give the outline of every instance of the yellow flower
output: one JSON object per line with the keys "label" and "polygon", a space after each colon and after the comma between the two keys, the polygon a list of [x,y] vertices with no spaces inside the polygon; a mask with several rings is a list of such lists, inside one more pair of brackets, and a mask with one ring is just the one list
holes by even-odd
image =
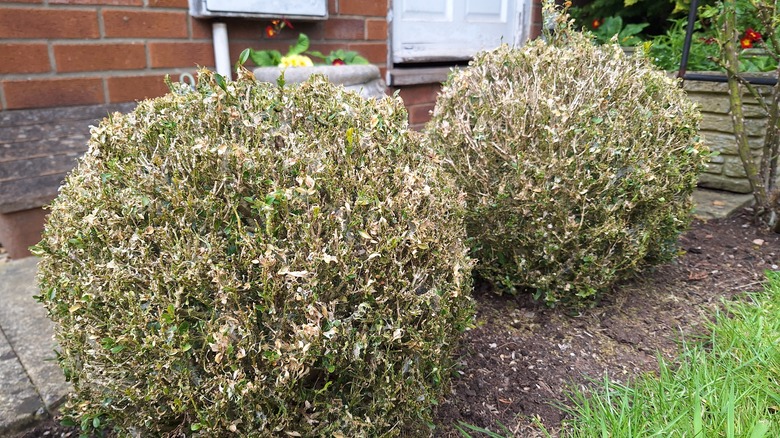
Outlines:
{"label": "yellow flower", "polygon": [[309,57],[302,55],[291,55],[282,57],[279,66],[282,67],[304,67],[313,66],[313,62]]}

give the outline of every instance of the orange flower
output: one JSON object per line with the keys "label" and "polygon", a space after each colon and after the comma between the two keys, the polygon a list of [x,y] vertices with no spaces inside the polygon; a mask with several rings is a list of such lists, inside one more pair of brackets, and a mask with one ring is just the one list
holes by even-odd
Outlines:
{"label": "orange flower", "polygon": [[602,23],[601,19],[594,19],[591,24],[594,30],[599,28],[600,27]]}
{"label": "orange flower", "polygon": [[271,21],[271,24],[266,27],[265,32],[266,37],[272,38],[279,34],[283,28],[288,27],[292,29],[293,27],[289,20],[285,19],[276,19]]}
{"label": "orange flower", "polygon": [[745,35],[744,38],[750,39],[752,42],[756,42],[761,40],[762,38],[761,34],[751,28],[749,28],[745,31]]}
{"label": "orange flower", "polygon": [[744,37],[740,39],[740,44],[743,49],[753,48],[753,42],[750,38],[746,37]]}

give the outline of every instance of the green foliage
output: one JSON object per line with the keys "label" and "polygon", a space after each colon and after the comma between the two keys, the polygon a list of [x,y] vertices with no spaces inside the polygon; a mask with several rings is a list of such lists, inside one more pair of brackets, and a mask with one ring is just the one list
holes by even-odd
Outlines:
{"label": "green foliage", "polygon": [[[723,14],[719,7],[708,7],[703,9],[694,25],[687,67],[687,71],[724,71],[719,63],[721,48],[717,29],[719,25],[710,20]],[[676,71],[680,68],[688,19],[671,20],[672,25],[665,34],[657,36],[651,39],[648,45],[647,54],[656,66],[667,71]],[[766,72],[775,70],[778,62],[758,47],[756,48],[739,49],[738,57],[740,64],[740,71],[747,72]],[[742,13],[740,21],[740,28],[743,33],[749,29],[761,29],[755,22],[754,15],[739,8]]]}
{"label": "green foliage", "polygon": [[281,65],[284,57],[289,57],[297,55],[309,55],[322,60],[327,65],[362,65],[369,64],[368,60],[355,51],[349,51],[341,49],[333,50],[326,55],[318,51],[309,51],[310,41],[307,35],[300,33],[296,44],[290,47],[287,54],[283,55],[277,50],[255,50],[251,48],[246,48],[239,56],[238,64],[242,65],[250,58],[256,65],[261,67],[276,66]]}
{"label": "green foliage", "polygon": [[648,23],[623,24],[623,19],[619,16],[612,16],[604,19],[600,26],[592,32],[597,42],[601,44],[610,43],[613,37],[616,37],[616,42],[622,46],[635,46],[643,41],[639,36]]}
{"label": "green foliage", "polygon": [[[261,67],[276,66],[282,62],[283,55],[277,50],[256,50],[249,48],[244,50],[240,56],[239,60],[244,60],[239,64],[243,64],[246,60],[247,56],[245,54],[248,50],[248,58],[252,60],[256,65]],[[310,45],[310,41],[307,35],[300,33],[295,45],[291,46],[285,56],[293,56],[302,54],[307,51]]]}
{"label": "green foliage", "polygon": [[578,28],[584,28],[596,30],[592,23],[596,20],[601,21],[609,17],[620,17],[624,23],[650,23],[646,32],[653,35],[663,32],[666,26],[666,22],[673,13],[678,11],[674,8],[681,0],[656,1],[644,0],[593,0],[585,2],[574,2],[579,6],[571,8],[571,14],[575,20]]}
{"label": "green foliage", "polygon": [[318,76],[298,86],[259,85],[245,69],[240,80],[219,85],[214,75],[201,70],[196,92],[181,91],[141,103],[130,115],[115,114],[93,129],[88,153],[70,175],[53,205],[43,240],[39,245],[41,298],[56,324],[61,364],[75,389],[63,412],[85,429],[112,428],[122,436],[427,436],[432,407],[447,387],[457,335],[471,323],[473,308],[469,292],[471,263],[464,243],[463,200],[435,154],[422,148],[419,134],[407,129],[407,114],[399,97],[368,101]]}
{"label": "green foliage", "polygon": [[354,51],[346,51],[342,49],[332,51],[326,55],[318,51],[311,51],[307,53],[310,55],[323,60],[324,64],[331,65],[343,64],[352,65],[360,65],[369,64],[368,60]]}
{"label": "green foliage", "polygon": [[[651,40],[647,53],[654,64],[661,69],[669,71],[677,71],[680,67],[688,19],[672,20],[672,25],[664,35],[659,35]],[[717,71],[721,69],[716,62],[720,49],[709,31],[705,31],[700,21],[695,22],[689,54],[687,71]]]}
{"label": "green foliage", "polygon": [[642,57],[626,57],[618,45],[594,46],[586,36],[563,28],[550,44],[537,40],[515,50],[505,45],[492,52],[480,53],[468,67],[453,74],[443,87],[427,130],[427,139],[445,155],[447,166],[467,193],[466,224],[479,274],[511,293],[526,287],[549,303],[579,301],[591,297],[650,262],[666,260],[674,255],[677,236],[689,221],[692,193],[704,158],[697,133],[699,113],[672,79],[651,67]]}
{"label": "green foliage", "polygon": [[659,356],[660,373],[642,376],[629,384],[615,383],[607,377],[590,393],[575,389],[570,394],[570,406],[563,409],[570,415],[563,428],[565,437],[725,437],[730,438],[741,437],[760,438],[780,435],[780,418],[778,414],[780,395],[777,384],[780,379],[780,318],[780,272],[768,272],[769,283],[764,293],[751,295],[748,301],[727,303],[725,312],[718,312],[709,337],[693,344],[687,344],[675,365]]}

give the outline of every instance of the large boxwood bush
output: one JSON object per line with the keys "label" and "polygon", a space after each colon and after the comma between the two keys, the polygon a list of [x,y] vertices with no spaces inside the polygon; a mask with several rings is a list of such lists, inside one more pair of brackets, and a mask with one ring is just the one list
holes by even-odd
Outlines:
{"label": "large boxwood bush", "polygon": [[427,129],[428,139],[445,155],[448,168],[467,193],[467,227],[479,274],[507,290],[529,289],[548,302],[577,301],[596,294],[651,261],[664,260],[675,254],[675,239],[689,220],[692,193],[703,156],[697,132],[700,114],[673,80],[651,67],[641,56],[627,57],[617,45],[595,46],[585,36],[564,27],[548,42],[538,40],[516,49],[505,46],[478,55],[468,67],[453,74],[444,86]]}
{"label": "large boxwood bush", "polygon": [[61,364],[75,389],[63,412],[87,429],[109,427],[123,436],[386,436],[427,434],[431,408],[446,386],[456,336],[471,320],[470,277],[471,263],[463,242],[462,197],[439,166],[437,156],[422,149],[418,136],[407,129],[407,115],[400,99],[365,100],[318,77],[297,87],[260,84],[248,77],[229,83],[203,70],[196,92],[178,91],[140,104],[130,115],[115,114],[93,129],[88,153],[69,177],[54,203],[38,253],[42,256],[40,274],[41,297],[57,327]]}

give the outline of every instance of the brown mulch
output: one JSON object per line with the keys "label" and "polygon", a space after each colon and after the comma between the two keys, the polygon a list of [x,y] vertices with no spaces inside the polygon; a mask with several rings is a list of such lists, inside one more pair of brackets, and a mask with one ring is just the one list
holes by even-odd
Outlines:
{"label": "brown mulch", "polygon": [[657,267],[640,277],[616,286],[595,307],[573,314],[539,305],[526,297],[497,297],[483,286],[474,291],[478,306],[478,327],[466,333],[461,352],[461,378],[454,382],[452,395],[439,406],[437,423],[442,425],[437,436],[448,437],[461,436],[450,426],[462,422],[500,432],[502,425],[518,437],[544,436],[532,424],[538,418],[555,436],[565,415],[552,404],[566,401],[565,390],[572,385],[588,385],[589,379],[603,379],[606,372],[611,380],[623,381],[640,373],[657,370],[657,353],[671,360],[679,353],[679,341],[703,333],[708,318],[724,298],[729,299],[743,292],[760,290],[765,270],[777,270],[780,263],[780,235],[753,227],[747,212],[734,217],[706,222],[696,221],[680,239],[681,256],[673,262]]}
{"label": "brown mulch", "polygon": [[[729,299],[743,292],[760,290],[764,270],[777,270],[780,263],[780,235],[753,227],[746,212],[731,218],[704,222],[696,221],[680,240],[681,256],[675,261],[656,268],[640,277],[617,286],[594,307],[577,313],[543,307],[526,297],[498,297],[485,284],[478,284],[474,292],[477,303],[477,327],[465,333],[460,352],[459,377],[453,382],[452,393],[438,406],[435,435],[439,437],[460,437],[452,426],[462,422],[500,432],[502,424],[513,436],[524,437],[544,436],[533,424],[535,420],[544,424],[555,437],[564,416],[553,404],[565,401],[564,390],[570,385],[588,385],[588,378],[601,379],[607,372],[610,379],[622,381],[657,368],[657,353],[671,359],[677,355],[680,339],[688,339],[704,330],[707,319],[723,298]],[[54,437],[77,437],[77,429],[60,427],[54,420],[46,420],[13,438]]]}

